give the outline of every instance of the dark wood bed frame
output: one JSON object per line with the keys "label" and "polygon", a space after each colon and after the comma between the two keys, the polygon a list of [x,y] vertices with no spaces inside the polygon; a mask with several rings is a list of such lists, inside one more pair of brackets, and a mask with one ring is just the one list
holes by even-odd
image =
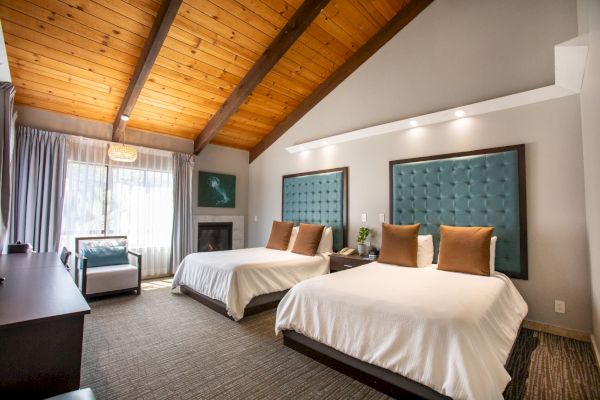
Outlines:
{"label": "dark wood bed frame", "polygon": [[394,398],[400,399],[416,399],[445,400],[451,399],[422,384],[386,369],[364,362],[294,331],[287,330],[283,332],[284,345],[291,348],[328,366],[373,388]]}
{"label": "dark wood bed frame", "polygon": [[[397,399],[451,400],[451,398],[440,393],[429,387],[386,369],[365,362],[341,352],[331,347],[309,338],[292,330],[283,330],[283,337],[284,345],[318,361],[383,393]],[[511,358],[517,338],[505,362]],[[522,327],[518,328],[517,339]]]}
{"label": "dark wood bed frame", "polygon": [[[276,308],[279,302],[289,290],[286,290],[257,296],[252,299],[244,309],[244,317],[256,314],[271,309]],[[222,302],[204,295],[185,285],[180,285],[181,292],[187,295],[206,306],[228,318],[233,319],[227,312],[226,305]]]}

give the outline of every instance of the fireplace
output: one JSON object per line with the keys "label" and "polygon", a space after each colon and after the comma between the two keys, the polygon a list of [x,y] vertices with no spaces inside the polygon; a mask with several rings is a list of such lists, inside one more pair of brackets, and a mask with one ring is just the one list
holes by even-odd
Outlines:
{"label": "fireplace", "polygon": [[218,222],[202,223],[198,223],[198,252],[229,250],[232,250],[232,234],[233,222]]}

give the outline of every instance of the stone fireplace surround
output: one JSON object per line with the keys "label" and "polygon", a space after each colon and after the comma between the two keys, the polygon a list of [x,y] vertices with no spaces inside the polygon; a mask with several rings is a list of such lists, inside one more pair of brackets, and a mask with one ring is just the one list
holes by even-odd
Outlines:
{"label": "stone fireplace surround", "polygon": [[239,249],[244,248],[244,216],[231,216],[209,215],[193,215],[193,222],[194,236],[193,240],[194,252],[197,252],[198,238],[198,223],[206,223],[210,222],[214,223],[221,222],[233,222],[232,235],[232,249]]}

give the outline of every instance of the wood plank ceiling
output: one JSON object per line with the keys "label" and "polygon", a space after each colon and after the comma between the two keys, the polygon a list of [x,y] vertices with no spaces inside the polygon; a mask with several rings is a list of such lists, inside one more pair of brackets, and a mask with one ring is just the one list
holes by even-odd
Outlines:
{"label": "wood plank ceiling", "polygon": [[[161,4],[158,0],[0,0],[0,13],[13,81],[17,89],[16,103],[106,122],[113,123]],[[184,0],[165,40],[130,116],[129,127],[191,139],[198,136],[301,5],[303,0]],[[248,150],[253,149],[342,65],[407,6],[410,0],[331,0],[262,80],[212,139],[212,143]]]}

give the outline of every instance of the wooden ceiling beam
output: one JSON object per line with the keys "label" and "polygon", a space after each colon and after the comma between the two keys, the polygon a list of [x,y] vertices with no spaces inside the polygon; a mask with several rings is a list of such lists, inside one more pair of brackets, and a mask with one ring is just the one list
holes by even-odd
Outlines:
{"label": "wooden ceiling beam", "polygon": [[195,140],[194,151],[197,154],[212,140],[225,125],[230,117],[234,114],[246,99],[289,49],[329,2],[329,0],[305,0],[264,52],[243,78],[220,108],[214,115]]}
{"label": "wooden ceiling beam", "polygon": [[382,28],[321,84],[307,97],[281,122],[254,147],[250,152],[250,163],[254,160],[268,148],[280,137],[306,114],[378,50],[409,23],[434,0],[413,0],[405,6]]}
{"label": "wooden ceiling beam", "polygon": [[121,115],[130,116],[163,44],[168,34],[170,28],[177,15],[182,0],[163,0],[143,49],[124,97],[115,118],[113,125],[113,131],[112,140],[116,142],[120,141],[127,122],[121,119]]}

